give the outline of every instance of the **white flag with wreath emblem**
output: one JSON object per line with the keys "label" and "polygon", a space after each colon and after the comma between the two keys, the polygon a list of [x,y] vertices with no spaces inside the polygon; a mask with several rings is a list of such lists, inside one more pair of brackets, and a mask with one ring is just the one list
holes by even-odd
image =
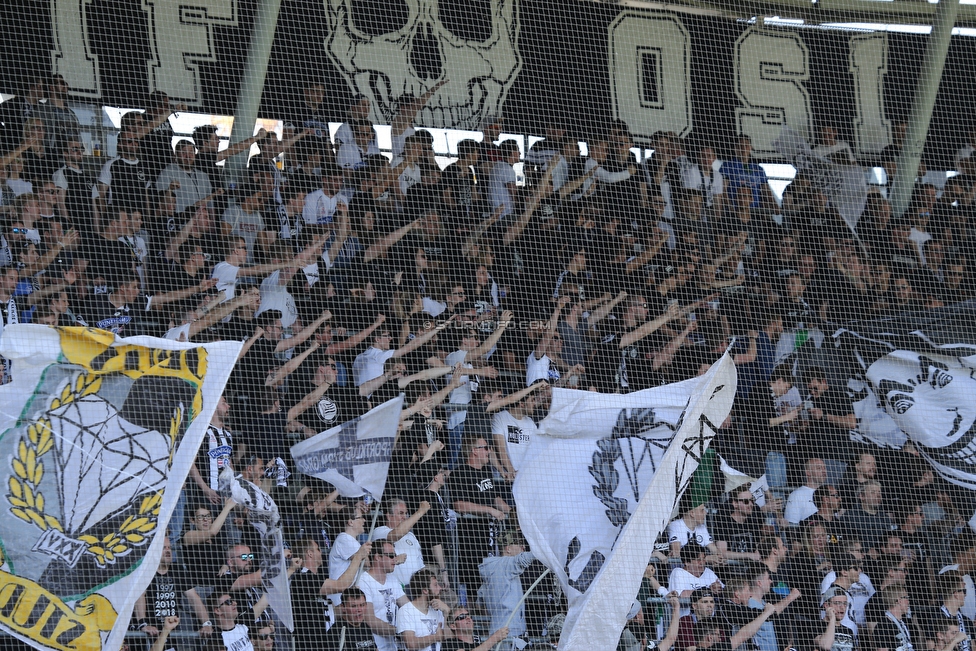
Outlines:
{"label": "white flag with wreath emblem", "polygon": [[676,505],[716,431],[731,411],[736,389],[736,370],[727,353],[702,377],[629,394],[610,394],[554,389],[550,414],[542,421],[513,487],[520,527],[534,554],[557,575],[570,604],[559,647],[562,651],[590,649],[595,640],[615,640],[620,636],[657,536],[665,529]]}
{"label": "white flag with wreath emblem", "polygon": [[38,649],[120,649],[129,620],[135,596],[143,593],[156,572],[169,520],[241,345],[235,341],[197,345],[147,337],[119,339],[107,331],[84,328],[55,328],[39,325],[14,325],[3,328],[0,355],[14,361],[12,382],[0,387],[0,476],[6,493],[0,496],[0,541],[3,552],[0,568],[0,628]]}

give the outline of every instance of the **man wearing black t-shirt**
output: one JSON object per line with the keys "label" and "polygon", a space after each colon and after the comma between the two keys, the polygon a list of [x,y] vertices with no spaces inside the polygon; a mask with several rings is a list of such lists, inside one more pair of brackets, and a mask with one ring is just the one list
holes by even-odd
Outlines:
{"label": "man wearing black t-shirt", "polygon": [[364,411],[364,400],[350,387],[337,385],[337,364],[334,356],[323,357],[311,378],[303,382],[300,378],[295,380],[289,388],[293,395],[302,397],[287,411],[287,422],[296,421],[301,424],[304,435],[309,437],[355,418]]}
{"label": "man wearing black t-shirt", "polygon": [[762,536],[762,519],[755,507],[755,498],[746,485],[730,495],[729,508],[718,515],[709,528],[719,550],[725,559],[749,559],[760,562],[757,546]]}
{"label": "man wearing black t-shirt", "polygon": [[63,191],[63,206],[70,224],[82,228],[87,234],[94,226],[93,199],[93,192],[96,186],[96,180],[94,174],[83,168],[84,146],[82,142],[72,138],[64,143],[63,154],[64,164],[52,177],[54,184]]}
{"label": "man wearing black t-shirt", "polygon": [[140,312],[148,311],[148,302],[142,306],[136,304],[139,297],[139,279],[133,276],[122,280],[116,288],[108,294],[96,294],[92,299],[86,311],[87,322],[94,327],[109,331],[121,337],[139,334]]}
{"label": "man wearing black t-shirt", "polygon": [[338,620],[329,630],[323,638],[321,644],[315,649],[340,649],[340,640],[344,641],[344,649],[377,649],[371,628],[365,622],[367,603],[365,595],[359,587],[352,587],[343,591],[341,597],[341,603],[336,609],[338,616]]}
{"label": "man wearing black t-shirt", "polygon": [[100,213],[107,206],[126,209],[137,209],[147,213],[148,206],[146,189],[151,177],[145,165],[139,158],[139,140],[132,129],[123,129],[118,138],[118,155],[104,164],[98,179],[96,203]]}
{"label": "man wearing black t-shirt", "polygon": [[180,565],[172,566],[172,557],[171,544],[168,537],[164,537],[162,553],[156,573],[146,590],[137,600],[134,609],[134,613],[139,629],[155,638],[162,628],[167,617],[179,616],[181,594],[187,598],[201,626],[199,633],[208,635],[214,631],[205,605],[191,583],[191,579]]}
{"label": "man wearing black t-shirt", "polygon": [[445,203],[451,210],[459,225],[467,225],[472,216],[471,212],[477,201],[475,180],[472,168],[478,164],[481,144],[473,140],[462,140],[457,144],[458,161],[445,168],[442,178],[442,182],[445,189],[443,194]]}
{"label": "man wearing black t-shirt", "polygon": [[489,465],[490,447],[486,439],[467,437],[461,448],[468,461],[451,473],[448,485],[453,502],[453,509],[462,516],[468,514],[474,517],[460,519],[458,523],[459,555],[459,581],[467,585],[468,594],[473,595],[481,583],[477,567],[483,559],[496,554],[496,536],[499,531],[499,523],[505,519],[512,508],[502,499],[500,489],[494,483],[492,470]]}
{"label": "man wearing black t-shirt", "polygon": [[[907,590],[901,586],[892,586],[881,590],[882,601],[887,607],[885,615],[877,624],[874,630],[874,640],[878,651],[913,651],[911,623],[905,621],[905,616],[910,612],[910,602]],[[924,641],[920,647],[924,647]]]}
{"label": "man wearing black t-shirt", "polygon": [[[804,415],[809,419],[800,421],[805,424],[805,438],[809,446],[816,446],[821,458],[838,460],[847,463],[851,454],[850,431],[857,427],[857,421],[850,398],[840,388],[830,386],[823,369],[819,367],[810,367],[806,374],[806,383],[809,394]],[[840,477],[832,478],[839,482]]]}
{"label": "man wearing black t-shirt", "polygon": [[[677,304],[670,305],[664,314],[648,321],[648,303],[646,297],[639,295],[626,296],[624,311],[619,319],[602,321],[609,326],[600,343],[594,348],[592,363],[587,365],[587,383],[604,392],[628,392],[643,387],[633,386],[635,371],[648,363],[639,344],[642,340],[681,314]],[[613,323],[617,324],[615,329],[608,329],[613,327]]]}

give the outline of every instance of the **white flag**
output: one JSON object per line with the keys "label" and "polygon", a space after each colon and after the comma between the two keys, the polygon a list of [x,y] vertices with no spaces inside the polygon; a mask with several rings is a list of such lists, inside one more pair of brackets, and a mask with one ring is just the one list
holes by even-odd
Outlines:
{"label": "white flag", "polygon": [[554,389],[550,414],[541,424],[513,487],[521,528],[534,554],[558,576],[569,601],[569,610],[560,641],[560,650],[591,649],[595,640],[618,640],[658,535],[664,530],[682,493],[719,426],[730,413],[736,389],[736,372],[730,357],[725,354],[704,377],[624,395]]}
{"label": "white flag", "polygon": [[777,151],[784,155],[795,168],[809,177],[813,187],[823,192],[827,197],[831,205],[842,217],[851,230],[855,232],[858,221],[866,205],[868,189],[864,171],[859,165],[839,165],[813,152],[806,140],[798,133],[788,126],[784,125],[780,135],[773,143]]}
{"label": "white flag", "polygon": [[290,450],[297,469],[303,473],[330,482],[344,497],[358,497],[367,493],[381,501],[385,485],[402,407],[403,399],[401,395],[373,409],[362,416],[316,435],[293,446]]}
{"label": "white flag", "polygon": [[118,338],[108,331],[77,327],[55,328],[31,323],[3,327],[0,355],[14,361],[12,381],[0,387],[0,474],[6,494],[0,495],[0,538],[3,542],[0,564],[0,589],[6,606],[0,610],[0,629],[37,649],[121,649],[136,596],[144,592],[156,573],[169,521],[241,346],[240,342],[182,343],[149,337]]}

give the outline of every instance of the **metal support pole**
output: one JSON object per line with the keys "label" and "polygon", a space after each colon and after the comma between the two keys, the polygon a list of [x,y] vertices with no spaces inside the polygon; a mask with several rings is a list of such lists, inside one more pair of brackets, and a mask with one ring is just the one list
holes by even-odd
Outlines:
{"label": "metal support pole", "polygon": [[[239,142],[252,136],[257,118],[279,14],[281,0],[260,0],[255,18],[246,64],[237,101],[231,137],[231,143]],[[227,159],[224,174],[225,183],[237,182],[246,168],[248,157],[248,150]]]}
{"label": "metal support pole", "polygon": [[892,213],[899,218],[907,209],[911,196],[941,79],[954,25],[958,14],[959,0],[939,0],[928,41],[908,123],[905,138],[897,164],[891,199]]}

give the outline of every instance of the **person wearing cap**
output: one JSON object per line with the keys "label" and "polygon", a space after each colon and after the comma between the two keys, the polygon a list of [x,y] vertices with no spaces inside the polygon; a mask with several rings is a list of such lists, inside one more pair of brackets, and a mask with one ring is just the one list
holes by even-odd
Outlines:
{"label": "person wearing cap", "polygon": [[485,638],[474,633],[474,621],[467,607],[463,606],[457,606],[452,609],[447,618],[447,625],[454,637],[442,643],[440,651],[490,651],[495,648],[497,644],[509,636],[509,628],[504,626]]}
{"label": "person wearing cap", "polygon": [[832,587],[821,596],[820,602],[824,617],[823,621],[816,624],[814,630],[809,632],[814,633],[813,641],[819,651],[851,651],[857,648],[857,636],[856,632],[843,623],[848,607],[848,595],[842,588]]}
{"label": "person wearing cap", "polygon": [[[689,614],[680,617],[677,641],[678,648],[683,651],[690,647],[697,647],[697,642],[694,635],[694,627],[701,622],[714,618],[716,611],[716,602],[714,594],[707,588],[698,588],[691,592],[689,599],[691,607]],[[678,613],[673,613],[672,617],[676,617]]]}
{"label": "person wearing cap", "polygon": [[520,532],[515,528],[511,528],[499,535],[498,544],[501,555],[485,557],[477,569],[483,581],[478,591],[478,601],[485,609],[490,617],[489,632],[493,633],[506,625],[512,615],[509,625],[509,637],[521,637],[527,633],[524,604],[519,603],[524,595],[520,576],[536,558],[531,551],[526,551],[526,544]]}
{"label": "person wearing cap", "polygon": [[862,571],[862,561],[848,551],[842,551],[832,555],[832,569],[824,578],[821,583],[821,594],[833,587],[839,587],[847,593],[849,603],[848,612],[844,618],[843,623],[857,633],[860,627],[865,624],[865,607],[868,601],[876,592],[869,576]]}

